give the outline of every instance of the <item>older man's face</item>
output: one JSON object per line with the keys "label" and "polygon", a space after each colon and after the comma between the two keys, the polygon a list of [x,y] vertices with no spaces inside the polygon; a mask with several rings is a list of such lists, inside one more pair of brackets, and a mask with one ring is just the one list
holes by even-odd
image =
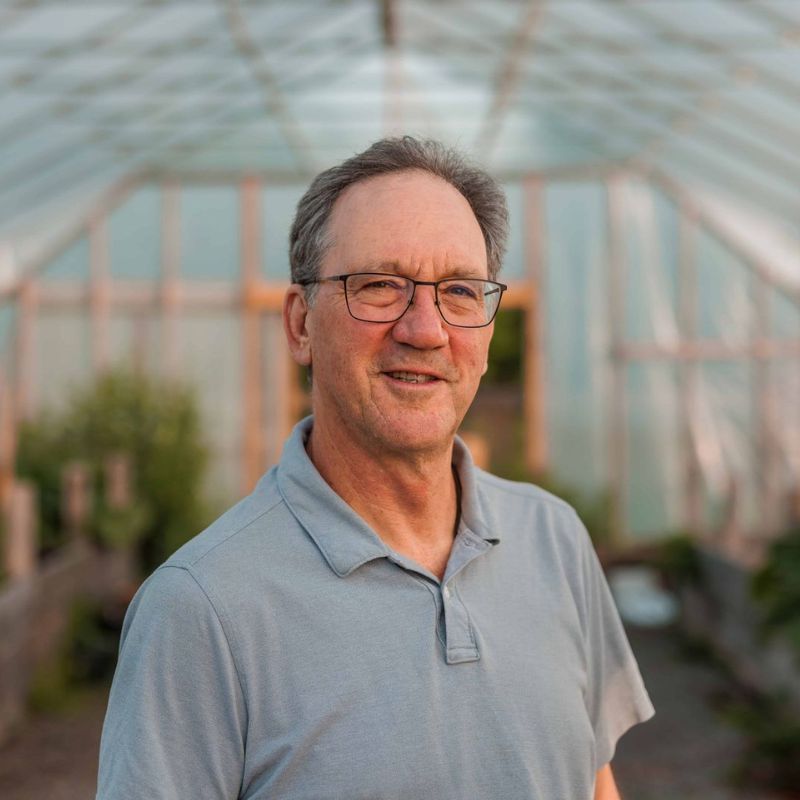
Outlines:
{"label": "older man's face", "polygon": [[[492,326],[470,330],[447,325],[435,307],[433,286],[417,286],[414,302],[401,319],[392,323],[371,323],[352,319],[346,307],[343,283],[322,283],[308,317],[310,357],[313,368],[313,403],[316,425],[352,438],[364,449],[399,452],[435,451],[448,447],[477,390],[481,375],[485,372]],[[372,178],[348,188],[336,202],[330,223],[333,244],[326,255],[321,277],[361,271],[389,272],[428,281],[455,276],[488,277],[485,243],[478,223],[465,198],[445,181],[418,170]],[[420,382],[405,381],[396,373],[417,373],[428,377]]]}

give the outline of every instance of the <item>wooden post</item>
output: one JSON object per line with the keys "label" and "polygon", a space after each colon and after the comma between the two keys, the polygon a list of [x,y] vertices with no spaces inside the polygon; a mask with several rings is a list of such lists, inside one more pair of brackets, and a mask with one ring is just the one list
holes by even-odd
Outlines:
{"label": "wooden post", "polygon": [[544,333],[545,327],[545,304],[540,300],[545,296],[546,286],[544,204],[544,188],[541,179],[528,178],[524,183],[525,223],[525,252],[526,276],[531,299],[525,312],[524,376],[523,401],[525,432],[525,462],[535,476],[544,473],[548,466],[548,447],[546,418]]}
{"label": "wooden post", "polygon": [[694,212],[686,206],[679,206],[679,292],[678,307],[681,348],[688,356],[679,361],[679,385],[682,413],[682,429],[680,443],[681,460],[684,470],[684,504],[682,524],[689,532],[706,533],[702,505],[702,475],[698,461],[692,428],[692,420],[696,419],[699,412],[699,394],[700,368],[698,357],[692,354],[692,347],[697,335],[697,286],[696,253],[697,221]]}
{"label": "wooden post", "polygon": [[162,348],[160,365],[162,374],[169,379],[178,374],[179,358],[178,320],[181,298],[180,278],[181,248],[180,186],[172,180],[162,185],[161,192],[161,337]]}
{"label": "wooden post", "polygon": [[467,446],[472,456],[475,465],[482,469],[489,469],[490,463],[490,446],[487,438],[482,434],[472,431],[465,431],[458,434]]}
{"label": "wooden post", "polygon": [[12,486],[7,529],[4,542],[4,563],[6,573],[10,579],[23,579],[35,573],[37,562],[37,510],[35,486],[27,482],[16,481]]}
{"label": "wooden post", "polygon": [[257,179],[249,178],[242,182],[240,190],[241,203],[240,208],[241,219],[240,234],[241,263],[242,314],[243,411],[242,492],[246,494],[251,491],[263,469],[263,390],[261,314],[258,299],[258,278],[261,271],[261,184]]}
{"label": "wooden post", "polygon": [[96,376],[107,368],[109,363],[109,321],[111,297],[111,288],[109,272],[109,248],[107,226],[107,218],[101,213],[94,216],[89,222],[90,272],[89,295],[91,330],[92,366]]}
{"label": "wooden post", "polygon": [[773,438],[776,432],[771,384],[771,374],[768,343],[771,333],[768,288],[764,281],[754,272],[750,272],[750,276],[754,306],[754,322],[752,332],[753,357],[751,373],[754,423],[754,461],[756,470],[757,516],[759,532],[762,536],[773,536],[782,524],[777,513],[779,499],[775,490],[775,450]]}
{"label": "wooden post", "polygon": [[91,497],[90,476],[88,467],[83,462],[71,462],[65,466],[62,474],[61,487],[61,509],[62,517],[70,539],[77,540],[84,536],[90,512]]}
{"label": "wooden post", "polygon": [[125,453],[115,453],[107,457],[104,463],[105,502],[110,509],[124,509],[130,507],[132,500],[132,465],[130,457]]}
{"label": "wooden post", "polygon": [[624,203],[625,175],[619,174],[607,180],[608,224],[608,306],[610,333],[610,359],[611,381],[609,435],[610,470],[612,499],[612,536],[615,545],[626,539],[628,530],[627,519],[629,504],[628,468],[627,393],[626,389],[627,363],[624,352],[627,280],[624,222]]}
{"label": "wooden post", "polygon": [[14,417],[13,399],[7,372],[0,364],[0,516],[5,516],[9,508],[13,483],[16,455],[16,430]]}
{"label": "wooden post", "polygon": [[20,420],[33,418],[36,406],[35,383],[36,352],[35,335],[39,301],[39,286],[33,277],[24,280],[19,290],[18,322],[16,331],[14,360],[16,365],[14,408],[14,418],[15,426]]}

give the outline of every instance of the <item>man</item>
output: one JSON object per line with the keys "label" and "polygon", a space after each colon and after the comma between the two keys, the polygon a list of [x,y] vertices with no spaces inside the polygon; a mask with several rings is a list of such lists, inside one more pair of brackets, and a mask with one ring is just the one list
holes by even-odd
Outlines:
{"label": "man", "polygon": [[451,798],[455,800],[574,800],[618,797],[609,765],[618,737],[653,712],[584,528],[567,505],[533,486],[505,481],[477,470],[456,433],[486,369],[492,324],[504,287],[497,281],[508,220],[502,192],[489,177],[440,145],[407,138],[380,141],[365,152],[318,176],[299,204],[291,235],[292,278],[284,306],[285,331],[294,359],[312,369],[312,416],[296,426],[279,464],[262,478],[253,493],[179,551],[148,580],[129,608],[102,741],[98,798],[135,798],[381,798]]}

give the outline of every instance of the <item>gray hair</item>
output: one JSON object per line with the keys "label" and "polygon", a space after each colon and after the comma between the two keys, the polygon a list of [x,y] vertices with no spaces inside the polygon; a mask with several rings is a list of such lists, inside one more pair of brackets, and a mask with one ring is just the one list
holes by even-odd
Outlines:
{"label": "gray hair", "polygon": [[[343,191],[353,184],[375,176],[407,170],[422,170],[445,180],[461,193],[470,205],[483,234],[486,247],[489,279],[495,279],[500,269],[505,251],[509,224],[505,194],[498,182],[482,169],[469,163],[461,153],[434,140],[419,140],[411,136],[385,138],[376,142],[363,152],[319,174],[299,202],[289,237],[289,253],[292,281],[296,283],[315,279],[319,276],[324,255],[331,244],[328,224],[335,202]],[[308,292],[309,300],[314,292]]]}

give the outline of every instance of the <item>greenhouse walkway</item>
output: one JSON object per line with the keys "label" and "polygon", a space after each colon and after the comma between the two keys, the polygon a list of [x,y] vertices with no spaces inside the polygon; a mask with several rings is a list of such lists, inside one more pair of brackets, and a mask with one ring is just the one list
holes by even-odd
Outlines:
{"label": "greenhouse walkway", "polygon": [[[786,797],[750,789],[736,789],[727,784],[726,774],[743,746],[741,735],[717,718],[708,700],[726,688],[725,679],[709,665],[682,657],[679,639],[669,630],[629,629],[629,635],[657,711],[656,718],[634,729],[620,742],[614,764],[624,800],[790,800]],[[0,750],[0,797],[7,800],[90,800],[94,797],[97,753],[106,699],[105,688],[88,693],[72,711],[33,717],[12,742]]]}

